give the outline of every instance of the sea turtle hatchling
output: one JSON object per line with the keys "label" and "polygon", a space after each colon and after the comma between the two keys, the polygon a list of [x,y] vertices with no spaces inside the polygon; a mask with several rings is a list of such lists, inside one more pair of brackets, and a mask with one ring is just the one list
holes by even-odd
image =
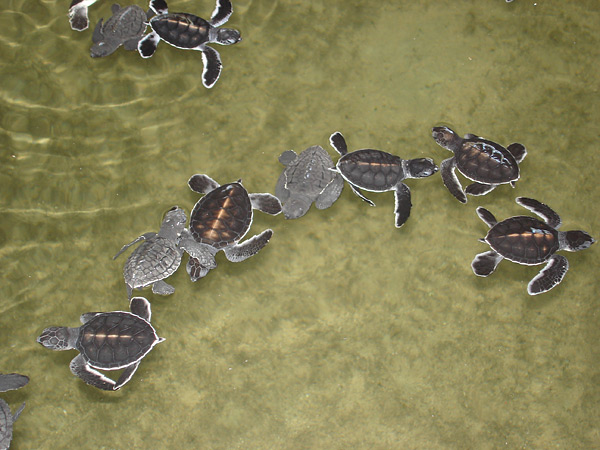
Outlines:
{"label": "sea turtle hatchling", "polygon": [[285,167],[276,184],[275,194],[283,204],[283,213],[286,219],[294,219],[305,215],[313,202],[318,209],[325,209],[331,206],[339,197],[343,188],[343,178],[337,173],[333,171],[334,165],[330,155],[320,146],[316,145],[308,148],[298,155],[292,150],[285,151],[280,155],[279,160]]}
{"label": "sea turtle hatchling", "polygon": [[[94,312],[82,314],[80,318],[83,325],[77,328],[59,327],[47,327],[36,340],[45,347],[54,350],[65,350],[74,349],[80,352],[70,363],[71,372],[88,384],[103,390],[118,390],[129,381],[137,369],[141,360],[157,344],[165,340],[160,338],[150,323],[151,315],[150,303],[144,297],[135,297],[130,300],[130,312],[120,311],[102,313]],[[116,382],[97,370],[118,370],[124,369]]]}
{"label": "sea turtle hatchling", "polygon": [[[25,402],[20,406],[14,415],[11,412],[9,405],[2,399],[0,399],[0,450],[6,450],[9,448],[12,437],[12,430],[13,424],[17,419],[25,406]],[[0,374],[0,392],[4,392],[21,388],[29,382],[29,378],[27,376],[15,373],[9,374]]]}
{"label": "sea turtle hatchling", "polygon": [[595,241],[589,234],[583,231],[557,231],[561,224],[561,218],[548,206],[534,199],[522,197],[517,197],[516,202],[541,217],[544,221],[528,216],[516,216],[498,222],[491,212],[481,207],[476,210],[478,215],[490,228],[485,238],[479,240],[490,245],[492,250],[476,255],[471,265],[475,275],[485,277],[493,273],[500,261],[506,259],[524,265],[547,264],[529,283],[527,291],[531,295],[536,295],[548,291],[561,282],[567,271],[569,266],[568,260],[563,256],[554,254],[559,250],[578,251],[590,247]]}
{"label": "sea turtle hatchling", "polygon": [[143,58],[150,58],[156,50],[158,44],[161,39],[173,46],[182,49],[201,50],[204,67],[202,74],[202,82],[205,87],[210,88],[215,84],[221,73],[222,65],[219,53],[207,44],[212,43],[227,45],[235,44],[241,40],[240,32],[234,29],[220,28],[229,18],[234,10],[230,0],[217,0],[215,9],[209,21],[188,13],[168,13],[167,3],[163,0],[150,0],[150,9],[157,14],[148,21],[152,31],[141,39],[138,45],[138,51]]}
{"label": "sea turtle hatchling", "polygon": [[519,164],[527,154],[526,148],[522,144],[514,143],[505,148],[501,145],[469,133],[462,138],[448,127],[442,126],[432,128],[432,136],[438,145],[455,153],[452,157],[445,160],[439,165],[443,182],[450,192],[462,203],[467,203],[467,198],[455,173],[455,169],[459,170],[465,177],[473,181],[466,189],[467,194],[476,196],[487,194],[500,184],[510,183],[512,188],[520,177]]}
{"label": "sea turtle hatchling", "polygon": [[115,259],[128,248],[141,240],[145,241],[133,251],[125,263],[123,271],[129,299],[134,289],[142,289],[148,286],[152,286],[152,292],[159,295],[171,295],[175,289],[164,281],[179,268],[184,250],[181,244],[182,236],[187,220],[185,212],[176,205],[167,212],[158,233],[152,232],[143,234],[128,244],[124,245],[121,249],[112,259]]}
{"label": "sea turtle hatchling", "polygon": [[91,57],[101,57],[111,55],[121,44],[127,50],[136,50],[139,41],[142,37],[146,29],[147,23],[147,13],[143,9],[136,5],[132,5],[122,8],[117,4],[112,4],[112,15],[103,25],[103,19],[99,20],[93,32],[92,40],[94,43],[90,51]]}
{"label": "sea turtle hatchling", "polygon": [[412,204],[410,188],[402,181],[408,178],[422,178],[432,176],[438,169],[431,158],[420,158],[408,160],[404,160],[398,156],[378,150],[370,149],[362,149],[348,153],[345,140],[340,132],[335,132],[330,137],[330,144],[341,156],[336,165],[336,169],[349,184],[353,192],[371,206],[376,205],[360,192],[359,188],[374,192],[383,192],[394,190],[395,194],[395,226],[399,228],[409,219]]}
{"label": "sea turtle hatchling", "polygon": [[282,209],[280,201],[273,195],[266,193],[258,193],[249,194],[243,186],[241,181],[220,185],[208,176],[203,174],[196,174],[191,177],[188,182],[189,187],[195,192],[205,194],[195,205],[190,215],[189,232],[199,246],[193,251],[186,246],[186,250],[191,254],[187,266],[187,271],[191,280],[195,281],[203,277],[212,269],[216,267],[215,254],[222,249],[230,262],[241,262],[259,252],[269,241],[273,233],[270,228],[242,243],[238,243],[247,233],[251,225],[253,217],[253,208],[271,215],[278,215]]}

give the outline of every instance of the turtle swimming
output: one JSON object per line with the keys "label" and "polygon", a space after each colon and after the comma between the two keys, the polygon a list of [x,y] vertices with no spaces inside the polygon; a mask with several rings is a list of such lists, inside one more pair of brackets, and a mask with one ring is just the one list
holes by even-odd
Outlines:
{"label": "turtle swimming", "polygon": [[286,219],[294,219],[305,215],[313,202],[318,209],[325,209],[331,206],[339,197],[343,188],[343,178],[333,170],[334,165],[330,156],[321,146],[315,145],[304,150],[298,155],[292,150],[285,151],[280,155],[279,160],[285,167],[278,180],[275,190],[275,194],[283,204],[283,213]]}
{"label": "turtle swimming", "polygon": [[330,137],[330,144],[341,156],[336,165],[336,169],[349,184],[353,192],[372,207],[376,205],[360,192],[358,188],[373,192],[384,192],[392,190],[395,192],[395,226],[399,228],[404,224],[409,217],[412,205],[410,188],[402,181],[408,178],[426,178],[437,172],[438,168],[430,158],[420,158],[407,160],[383,151],[371,149],[364,149],[348,152],[345,139],[340,132],[335,132]]}
{"label": "turtle swimming", "polygon": [[[9,448],[12,437],[12,430],[13,424],[17,419],[25,407],[25,403],[23,403],[13,415],[8,404],[2,399],[0,399],[0,450],[5,450]],[[0,392],[4,392],[18,389],[24,386],[29,382],[29,378],[27,376],[15,373],[9,374],[0,374]]]}
{"label": "turtle swimming", "polygon": [[112,4],[112,15],[103,25],[103,19],[99,20],[93,32],[92,40],[94,43],[90,51],[91,57],[101,57],[111,55],[121,44],[127,50],[136,50],[139,41],[142,37],[147,27],[147,13],[143,9],[136,5],[132,5],[122,8],[117,4]]}
{"label": "turtle swimming", "polygon": [[89,27],[88,10],[89,6],[95,3],[98,0],[72,0],[68,13],[69,17],[70,24],[72,29],[76,31],[83,31]]}
{"label": "turtle swimming", "polygon": [[[130,380],[137,369],[142,358],[147,355],[154,346],[165,339],[159,337],[150,323],[151,315],[150,303],[144,297],[135,297],[130,300],[130,312],[116,311],[103,313],[93,312],[82,314],[80,318],[83,325],[77,328],[59,327],[47,327],[37,339],[40,344],[52,350],[65,350],[74,349],[80,352],[70,363],[70,371],[86,383],[99,389],[113,391],[119,389]],[[102,374],[99,370],[118,370],[124,369],[116,382]]]}
{"label": "turtle swimming", "polygon": [[141,240],[145,241],[133,251],[125,263],[123,272],[129,299],[134,289],[142,289],[148,286],[152,286],[152,292],[161,295],[171,295],[175,289],[164,281],[179,268],[184,250],[180,244],[182,232],[185,228],[187,220],[185,212],[176,205],[167,212],[158,233],[152,232],[143,234],[128,244],[124,245],[121,249],[112,259],[115,259],[128,248]]}
{"label": "turtle swimming", "polygon": [[485,238],[479,240],[490,245],[492,250],[476,255],[471,265],[474,273],[479,276],[485,277],[493,273],[502,259],[506,259],[524,265],[546,264],[544,268],[529,282],[527,290],[530,295],[537,295],[548,291],[561,282],[569,267],[568,261],[564,256],[555,254],[559,250],[577,251],[589,248],[595,241],[588,233],[579,230],[562,232],[557,230],[561,224],[561,217],[548,206],[534,199],[523,197],[517,197],[516,202],[539,216],[542,220],[529,216],[516,216],[498,222],[492,213],[481,207],[476,210],[478,215],[490,228]]}
{"label": "turtle swimming", "polygon": [[455,168],[473,183],[466,187],[466,194],[477,196],[487,194],[499,185],[510,183],[513,188],[520,177],[519,163],[524,159],[527,154],[526,148],[520,143],[512,143],[506,148],[494,142],[469,133],[462,138],[448,127],[441,126],[432,128],[432,136],[438,145],[455,153],[452,157],[445,160],[439,165],[443,182],[450,192],[462,203],[467,203],[467,198],[455,173]]}
{"label": "turtle swimming", "polygon": [[167,3],[163,0],[150,0],[150,9],[157,14],[148,21],[152,31],[141,39],[138,45],[138,51],[143,58],[150,58],[156,50],[158,44],[161,39],[177,48],[184,49],[198,50],[202,52],[202,58],[204,66],[202,74],[202,82],[205,87],[210,88],[215,84],[219,77],[222,69],[222,65],[219,53],[207,44],[214,43],[224,45],[233,45],[241,40],[240,32],[234,29],[224,28],[218,28],[227,22],[233,11],[231,0],[217,0],[215,9],[209,21],[188,13],[169,13]]}
{"label": "turtle swimming", "polygon": [[230,262],[241,262],[259,252],[269,241],[273,233],[271,229],[266,230],[242,243],[238,243],[247,233],[251,225],[253,217],[253,208],[271,215],[278,215],[282,209],[280,201],[273,195],[266,193],[258,193],[249,194],[242,184],[241,180],[223,185],[219,185],[215,180],[204,174],[194,174],[187,183],[192,191],[205,194],[195,205],[190,215],[189,232],[199,246],[193,251],[186,246],[186,250],[191,254],[186,268],[191,280],[195,281],[203,277],[212,269],[216,267],[215,254],[222,249]]}

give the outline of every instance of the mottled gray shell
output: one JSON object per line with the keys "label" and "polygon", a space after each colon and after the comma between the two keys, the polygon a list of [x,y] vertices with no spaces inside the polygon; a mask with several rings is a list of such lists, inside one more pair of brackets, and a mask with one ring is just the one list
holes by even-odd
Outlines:
{"label": "mottled gray shell", "polygon": [[297,218],[305,215],[312,203],[316,202],[317,208],[322,209],[329,207],[335,202],[341,193],[343,186],[343,180],[337,171],[330,170],[335,167],[330,156],[322,147],[317,145],[308,148],[296,156],[293,151],[284,152],[280,157],[280,161],[287,166],[280,176],[275,191],[276,195],[283,204],[283,212],[286,218]]}
{"label": "mottled gray shell", "polygon": [[174,241],[158,236],[156,236],[140,244],[129,257],[124,267],[124,278],[126,283],[133,289],[139,289],[150,285],[157,281],[165,279],[174,273],[180,265],[183,252]]}
{"label": "mottled gray shell", "polygon": [[117,5],[113,5],[113,15],[102,25],[102,18],[96,26],[92,39],[94,43],[91,49],[91,57],[101,57],[106,56],[114,52],[120,45],[124,45],[127,50],[136,50],[138,42],[141,38],[147,26],[147,14],[138,5],[131,5],[125,8],[121,8]]}

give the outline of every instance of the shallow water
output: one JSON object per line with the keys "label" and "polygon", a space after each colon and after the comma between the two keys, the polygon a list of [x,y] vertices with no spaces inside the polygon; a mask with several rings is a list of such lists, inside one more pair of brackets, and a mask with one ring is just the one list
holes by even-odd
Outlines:
{"label": "shallow water", "polygon": [[[566,229],[583,229],[600,236],[598,165],[600,7],[597,1],[474,1],[382,2],[245,0],[237,2],[229,25],[242,31],[243,42],[219,49],[225,68],[213,90],[201,87],[202,55],[161,44],[150,61],[122,49],[102,60],[90,59],[91,31],[72,32],[66,16],[68,2],[9,0],[0,5],[0,217],[0,372],[20,372],[32,377],[26,388],[0,395],[14,408],[28,402],[14,429],[12,449],[105,449],[162,448],[261,449],[600,448],[597,247],[568,255],[571,268],[561,285],[537,298],[526,295],[527,282],[541,269],[504,262],[489,279],[474,276],[469,265],[474,255],[487,249],[477,241],[487,230],[474,211],[481,204],[502,218],[527,212],[513,201],[519,195],[534,197],[557,209]],[[370,208],[347,188],[332,208],[292,221],[256,212],[250,236],[271,227],[275,237],[257,256],[235,265],[218,254],[219,267],[197,283],[190,283],[183,267],[169,280],[177,289],[169,298],[142,292],[152,302],[154,327],[166,340],[146,357],[132,380],[118,393],[99,392],[72,376],[67,365],[76,352],[49,352],[34,341],[44,326],[77,326],[81,312],[128,309],[121,269],[126,257],[110,259],[123,245],[142,233],[159,229],[163,213],[176,204],[190,211],[198,197],[185,184],[192,173],[206,173],[221,183],[242,179],[250,192],[272,192],[282,167],[276,159],[281,152],[320,144],[334,156],[327,137],[339,129],[352,149],[374,147],[406,157],[432,157],[438,164],[451,154],[434,143],[429,130],[439,122],[507,144],[518,140],[529,149],[516,190],[503,186],[462,206],[444,187],[438,174],[425,180],[409,180],[414,206],[408,223],[400,230],[393,228],[393,194],[369,194],[378,207]],[[184,0],[170,8],[208,16],[215,5]],[[111,13],[106,0],[90,7],[91,24]]]}

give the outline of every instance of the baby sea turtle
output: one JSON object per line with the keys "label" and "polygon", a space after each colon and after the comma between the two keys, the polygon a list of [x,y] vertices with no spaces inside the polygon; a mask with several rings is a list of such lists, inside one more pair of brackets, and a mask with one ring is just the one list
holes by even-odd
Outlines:
{"label": "baby sea turtle", "polygon": [[209,21],[188,13],[168,13],[167,3],[163,0],[150,0],[150,7],[157,15],[151,18],[149,24],[153,30],[138,43],[138,51],[143,58],[148,58],[153,55],[161,38],[172,46],[182,49],[201,50],[204,67],[202,75],[202,81],[205,87],[210,88],[215,84],[220,75],[222,67],[219,52],[206,44],[213,43],[224,45],[235,44],[241,40],[241,36],[238,30],[218,27],[227,22],[233,11],[231,0],[217,0],[215,9]]}
{"label": "baby sea turtle", "polygon": [[409,187],[402,182],[406,178],[422,178],[432,176],[438,169],[431,158],[421,158],[409,160],[404,160],[397,156],[379,150],[369,149],[362,149],[348,153],[345,140],[340,132],[336,132],[330,136],[330,143],[335,150],[339,152],[341,156],[336,165],[337,170],[350,185],[353,192],[371,206],[376,205],[360,192],[359,188],[374,192],[395,191],[395,224],[398,228],[402,226],[410,216],[411,205],[411,195]]}
{"label": "baby sea turtle", "polygon": [[[12,430],[13,424],[17,419],[25,406],[25,402],[21,405],[14,415],[11,412],[9,405],[2,399],[0,399],[0,450],[5,450],[9,448],[12,437]],[[27,376],[15,373],[9,374],[0,374],[0,392],[18,389],[24,386],[29,382],[29,378]]]}
{"label": "baby sea turtle", "polygon": [[72,29],[78,31],[83,31],[89,27],[88,10],[89,6],[95,3],[98,0],[72,0],[68,13],[69,17],[70,24]]}
{"label": "baby sea turtle", "polygon": [[432,135],[437,144],[453,152],[454,156],[443,161],[440,165],[442,180],[450,192],[462,203],[467,203],[467,198],[455,173],[455,169],[459,170],[465,177],[473,181],[466,189],[467,194],[476,196],[487,194],[500,184],[510,183],[513,187],[520,176],[519,164],[527,154],[526,148],[522,144],[516,143],[511,144],[506,148],[496,143],[472,134],[467,134],[464,139],[447,127],[433,127]]}
{"label": "baby sea turtle", "polygon": [[308,148],[298,155],[292,150],[285,151],[280,155],[279,160],[286,167],[279,178],[275,190],[275,194],[283,204],[283,212],[286,219],[294,219],[305,215],[314,201],[317,209],[325,209],[331,206],[338,198],[343,188],[343,178],[333,170],[334,164],[328,153],[320,146],[316,145]]}
{"label": "baby sea turtle", "polygon": [[147,14],[138,5],[132,5],[122,8],[117,4],[112,4],[112,16],[103,24],[103,19],[99,20],[93,32],[92,40],[94,43],[90,50],[91,57],[100,57],[107,56],[114,52],[119,46],[123,45],[126,50],[136,50],[139,41],[143,35],[147,25]]}
{"label": "baby sea turtle", "polygon": [[491,212],[481,207],[477,208],[477,214],[491,229],[481,241],[489,244],[493,250],[476,255],[471,265],[475,275],[485,277],[493,273],[500,261],[505,258],[518,264],[528,265],[547,264],[528,284],[528,291],[529,295],[535,295],[548,291],[561,282],[569,267],[568,260],[563,256],[554,254],[559,250],[574,251],[582,250],[591,246],[595,241],[589,234],[583,231],[557,231],[561,224],[561,218],[548,206],[534,199],[522,197],[517,197],[516,202],[541,217],[544,221],[528,216],[517,216],[498,222]]}
{"label": "baby sea turtle", "polygon": [[129,247],[141,240],[146,241],[135,249],[126,261],[123,272],[129,298],[131,298],[133,289],[142,289],[148,286],[152,286],[152,292],[159,295],[170,295],[175,291],[174,287],[163,281],[171,275],[179,268],[184,251],[180,245],[180,237],[185,227],[187,219],[184,211],[176,206],[167,212],[158,233],[153,232],[145,233],[128,244],[124,245],[121,249],[113,258],[114,260]]}
{"label": "baby sea turtle", "polygon": [[196,174],[189,179],[188,184],[193,191],[205,194],[195,205],[190,215],[190,223],[189,232],[199,245],[201,252],[196,249],[195,253],[190,252],[187,270],[191,280],[195,281],[203,277],[212,269],[216,267],[215,254],[222,249],[230,262],[241,262],[259,252],[269,241],[273,233],[270,228],[242,243],[238,243],[246,234],[251,225],[253,217],[253,208],[272,215],[278,215],[282,209],[280,201],[274,196],[267,193],[249,194],[242,185],[241,180],[220,186],[216,181],[203,174]]}
{"label": "baby sea turtle", "polygon": [[[150,303],[144,297],[135,297],[130,300],[130,312],[118,311],[104,313],[94,312],[82,314],[80,318],[83,325],[77,328],[59,327],[46,328],[36,340],[45,347],[54,350],[64,350],[75,349],[81,352],[70,363],[71,372],[88,384],[103,390],[118,390],[129,381],[137,369],[142,358],[157,344],[165,340],[158,336],[150,323],[151,315]],[[115,370],[124,369],[116,382],[96,370]]]}

